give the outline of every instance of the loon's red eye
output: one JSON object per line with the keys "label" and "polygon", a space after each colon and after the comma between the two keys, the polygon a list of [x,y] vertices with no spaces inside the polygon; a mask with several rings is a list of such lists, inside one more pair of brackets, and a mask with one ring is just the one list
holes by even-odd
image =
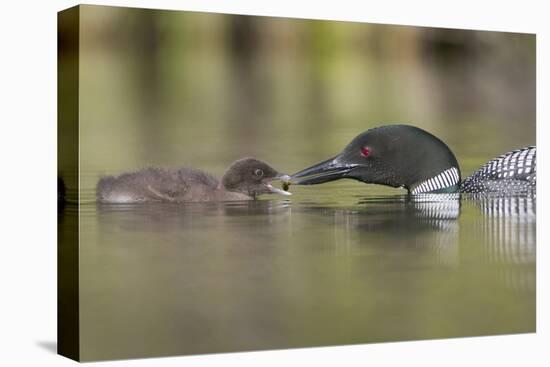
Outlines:
{"label": "loon's red eye", "polygon": [[365,157],[369,157],[368,156],[370,153],[370,151],[368,147],[364,147],[362,148],[361,149],[361,155]]}

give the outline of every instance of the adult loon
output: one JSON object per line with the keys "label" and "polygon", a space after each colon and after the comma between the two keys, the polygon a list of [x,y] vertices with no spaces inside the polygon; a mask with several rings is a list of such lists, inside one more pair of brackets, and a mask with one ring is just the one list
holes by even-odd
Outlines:
{"label": "adult loon", "polygon": [[369,183],[405,188],[409,194],[436,193],[494,193],[505,194],[534,193],[536,189],[536,147],[532,146],[511,151],[491,160],[463,181],[458,163],[454,155],[447,145],[435,136],[419,128],[408,125],[388,125],[365,131],[353,139],[339,155],[293,174],[285,184],[311,185],[323,183],[343,178],[349,178]]}
{"label": "adult loon", "polygon": [[104,203],[176,202],[230,201],[241,200],[254,200],[258,195],[275,193],[289,195],[290,193],[272,186],[271,181],[278,179],[285,179],[289,176],[279,173],[265,162],[252,158],[243,158],[232,163],[220,181],[213,176],[205,172],[185,167],[176,169],[162,168],[147,168],[136,172],[124,173],[116,177],[110,176],[101,178],[98,183],[96,192],[98,201]]}

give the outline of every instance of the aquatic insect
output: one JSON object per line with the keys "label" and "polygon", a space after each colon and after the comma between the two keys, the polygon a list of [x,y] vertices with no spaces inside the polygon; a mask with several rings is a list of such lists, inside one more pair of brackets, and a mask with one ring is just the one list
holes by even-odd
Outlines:
{"label": "aquatic insect", "polygon": [[289,189],[290,183],[291,185],[290,180],[286,181],[288,180],[283,180],[282,183],[282,187],[284,191],[288,191]]}

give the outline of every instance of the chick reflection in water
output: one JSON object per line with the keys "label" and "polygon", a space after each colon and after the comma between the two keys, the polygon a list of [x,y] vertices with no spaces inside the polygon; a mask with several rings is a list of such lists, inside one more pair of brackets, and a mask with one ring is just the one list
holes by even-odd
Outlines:
{"label": "chick reflection in water", "polygon": [[288,176],[280,173],[266,163],[253,158],[244,158],[234,162],[228,169],[220,181],[213,176],[205,172],[185,167],[177,169],[159,168],[147,168],[140,171],[125,173],[118,176],[108,176],[100,179],[97,186],[97,198],[100,203],[133,203],[156,202],[202,202],[252,200],[263,194],[275,194],[291,195],[290,193],[270,185],[273,181],[279,179],[286,180]]}

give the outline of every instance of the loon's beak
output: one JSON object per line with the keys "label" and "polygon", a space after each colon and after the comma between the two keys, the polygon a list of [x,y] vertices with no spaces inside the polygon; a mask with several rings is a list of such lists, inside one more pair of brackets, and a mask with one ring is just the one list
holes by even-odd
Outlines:
{"label": "loon's beak", "polygon": [[[270,182],[268,182],[264,184],[270,192],[276,194],[286,195],[289,196],[293,194],[289,192],[282,189],[277,188],[273,186],[272,186]],[[284,183],[286,183],[290,181],[290,176],[286,174],[283,174],[279,173],[270,181],[275,181],[279,180],[283,182]]]}
{"label": "loon's beak", "polygon": [[352,164],[346,164],[340,161],[338,156],[317,164],[291,175],[288,183],[292,184],[305,185],[319,184],[344,178],[356,165]]}

